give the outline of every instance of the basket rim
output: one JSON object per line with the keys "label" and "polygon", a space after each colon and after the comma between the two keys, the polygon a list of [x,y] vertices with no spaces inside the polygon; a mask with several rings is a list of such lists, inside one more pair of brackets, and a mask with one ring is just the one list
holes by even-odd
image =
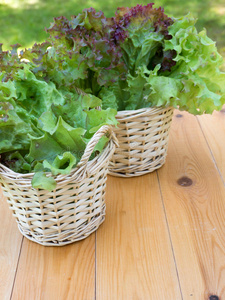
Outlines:
{"label": "basket rim", "polygon": [[[4,165],[5,164],[0,163],[0,168],[5,169],[7,174],[8,172],[11,176],[15,176],[16,179],[23,178],[29,179],[35,175],[35,172],[29,173],[21,173],[15,172],[9,168]],[[77,165],[74,169],[73,167],[71,171],[69,174],[64,174],[54,175],[53,176],[51,172],[45,172],[46,176],[52,176],[57,182],[57,179],[61,180],[65,177],[69,176],[72,173],[77,173],[75,172],[81,168]],[[108,144],[103,151],[90,161],[86,162],[88,166],[96,161],[102,157],[105,151],[108,151],[109,144]],[[0,169],[0,177],[3,173]]]}
{"label": "basket rim", "polygon": [[[62,174],[54,175],[50,172],[45,173],[47,177],[52,176],[57,183],[71,176],[75,177],[76,176],[80,178],[87,173],[89,169],[99,161],[103,157],[107,154],[113,154],[112,147],[114,151],[114,146],[118,143],[114,133],[111,125],[103,125],[94,135],[91,139],[87,145],[84,153],[81,159],[76,166],[76,167],[71,170],[69,174]],[[26,173],[21,173],[15,172],[0,162],[0,176],[5,177],[3,176],[11,177],[11,179],[22,179],[26,180],[31,181],[35,173],[36,172]],[[91,154],[93,149],[95,145],[98,141],[100,137],[109,132],[109,141],[104,150],[90,161],[88,159]],[[86,161],[86,163],[83,162]]]}
{"label": "basket rim", "polygon": [[116,117],[118,121],[126,120],[147,115],[152,114],[157,114],[160,112],[166,111],[169,110],[173,110],[176,108],[169,106],[160,106],[156,107],[156,106],[154,107],[148,107],[135,110],[124,110],[118,111]]}

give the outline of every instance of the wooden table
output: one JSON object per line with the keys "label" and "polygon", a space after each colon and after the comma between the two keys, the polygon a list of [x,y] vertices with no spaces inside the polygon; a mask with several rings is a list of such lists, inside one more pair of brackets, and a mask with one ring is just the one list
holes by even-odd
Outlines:
{"label": "wooden table", "polygon": [[225,110],[214,114],[195,117],[187,113],[175,111],[170,137],[168,154],[166,163],[160,170],[138,178],[122,179],[109,176],[107,184],[107,209],[106,220],[94,234],[82,241],[63,247],[43,247],[22,237],[3,197],[0,198],[0,300],[16,299],[21,300],[58,300],[70,299],[81,300],[118,300],[122,299],[133,300],[169,300],[190,299],[201,300],[205,299],[216,300],[216,295],[221,300],[225,300],[225,134]]}

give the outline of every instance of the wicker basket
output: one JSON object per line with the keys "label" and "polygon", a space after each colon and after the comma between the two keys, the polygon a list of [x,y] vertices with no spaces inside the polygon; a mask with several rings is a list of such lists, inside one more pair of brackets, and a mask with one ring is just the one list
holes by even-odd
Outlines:
{"label": "wicker basket", "polygon": [[[60,175],[55,177],[57,184],[56,189],[51,192],[40,189],[34,189],[31,185],[33,174],[20,174],[14,172],[0,164],[0,182],[2,185],[3,193],[17,221],[19,229],[24,236],[33,241],[46,246],[62,246],[85,238],[95,231],[105,219],[105,191],[108,168],[109,161],[115,149],[116,139],[111,127],[107,126],[103,126],[93,137],[88,144],[80,162],[74,170],[68,175]],[[89,158],[96,144],[99,140],[105,134],[111,137],[107,146],[100,155],[96,156],[93,160],[89,161]]]}
{"label": "wicker basket", "polygon": [[118,128],[113,128],[119,143],[119,147],[116,149],[109,165],[109,174],[114,176],[127,177],[139,176],[153,171],[161,167],[165,162],[167,151],[169,132],[173,114],[173,108],[147,108],[130,111],[119,111],[117,115],[117,119],[119,122]]}

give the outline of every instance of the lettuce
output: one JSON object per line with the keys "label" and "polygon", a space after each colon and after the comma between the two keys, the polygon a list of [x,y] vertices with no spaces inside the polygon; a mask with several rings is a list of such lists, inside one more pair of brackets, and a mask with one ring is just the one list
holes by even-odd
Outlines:
{"label": "lettuce", "polygon": [[[0,146],[1,162],[13,170],[20,173],[35,172],[32,182],[33,187],[53,190],[56,184],[52,175],[69,174],[80,160],[91,137],[104,124],[116,125],[115,114],[121,110],[133,110],[145,107],[172,106],[194,114],[211,113],[215,109],[220,109],[225,101],[225,73],[219,72],[222,61],[215,44],[207,35],[205,31],[197,32],[195,25],[196,20],[190,15],[179,18],[168,17],[161,8],[155,8],[152,3],[145,6],[139,5],[129,8],[118,8],[113,18],[106,18],[102,12],[97,12],[92,8],[86,9],[77,16],[72,16],[71,21],[64,17],[56,17],[48,30],[48,38],[41,44],[34,44],[31,49],[26,49],[17,54],[19,45],[14,45],[11,51],[3,52],[0,46]],[[91,158],[100,153],[108,141],[107,137],[103,137],[96,146]]]}
{"label": "lettuce", "polygon": [[[22,173],[35,172],[32,182],[33,188],[40,188],[50,190],[54,189],[56,185],[54,178],[46,174],[50,172],[53,176],[60,174],[69,174],[80,160],[85,150],[88,143],[94,134],[102,125],[109,124],[115,125],[117,122],[115,118],[116,111],[110,108],[103,110],[98,110],[95,108],[101,106],[101,100],[97,97],[91,94],[81,92],[65,86],[57,86],[57,83],[41,76],[35,72],[36,65],[32,62],[19,60],[13,52],[0,52],[0,76],[2,79],[0,82],[0,132],[1,136],[0,143],[1,162],[16,172]],[[91,158],[98,154],[104,148],[108,141],[108,137],[103,137],[96,146]]]}
{"label": "lettuce", "polygon": [[25,50],[21,54],[21,58],[30,60],[34,65],[33,72],[36,76],[55,83],[57,88],[66,87],[67,91],[76,87],[97,96],[102,86],[109,86],[118,80],[124,78],[127,70],[125,65],[121,58],[122,54],[121,48],[116,42],[114,34],[116,23],[112,18],[106,18],[102,12],[97,12],[92,8],[83,10],[78,16],[72,16],[70,21],[64,17],[55,18],[47,32],[49,35],[48,39],[42,44],[36,44],[30,49]]}
{"label": "lettuce", "polygon": [[153,8],[153,4],[151,3],[145,6],[140,5],[130,8],[117,8],[115,19],[117,23],[117,31],[125,32],[126,39],[119,42],[123,52],[123,58],[130,73],[133,76],[138,68],[139,67],[144,65],[151,69],[160,61],[163,68],[169,67],[169,60],[172,66],[174,63],[170,54],[171,51],[165,52],[163,50],[164,41],[170,38],[168,31],[168,27],[173,23],[172,19],[165,15],[162,8]]}
{"label": "lettuce", "polygon": [[174,79],[179,79],[182,83],[182,89],[179,90],[179,102],[174,104],[178,104],[180,109],[187,110],[192,114],[212,113],[214,109],[221,109],[225,99],[225,88],[224,84],[225,80],[225,73],[220,72],[220,67],[224,61],[221,56],[217,51],[215,43],[206,35],[206,31],[204,30],[198,33],[195,27],[196,20],[190,15],[177,19],[169,29],[172,39],[165,41],[165,50],[173,49],[177,52],[174,60],[176,64],[172,69],[170,74],[167,75]]}
{"label": "lettuce", "polygon": [[118,8],[114,19],[117,24],[115,36],[121,36],[126,38],[117,39],[123,53],[122,58],[128,70],[125,80],[118,79],[113,85],[106,88],[102,88],[98,95],[103,101],[103,108],[111,107],[121,110],[133,110],[145,107],[164,106],[172,106],[181,110],[186,110],[193,114],[212,113],[215,109],[220,110],[225,100],[225,73],[220,72],[220,67],[223,61],[217,50],[215,43],[206,35],[206,31],[197,32],[195,25],[196,21],[190,14],[180,18],[170,18],[165,15],[162,8],[153,8],[153,4],[149,4],[145,6],[140,5],[130,8]]}

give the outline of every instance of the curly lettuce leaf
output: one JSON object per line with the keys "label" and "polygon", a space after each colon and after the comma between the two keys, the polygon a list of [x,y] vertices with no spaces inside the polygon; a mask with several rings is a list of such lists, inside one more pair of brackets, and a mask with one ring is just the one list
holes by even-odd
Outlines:
{"label": "curly lettuce leaf", "polygon": [[64,104],[64,98],[62,94],[57,90],[55,84],[52,82],[48,82],[48,83],[41,79],[37,79],[30,69],[31,69],[31,65],[26,64],[23,69],[18,71],[15,76],[15,83],[17,94],[17,100],[21,106],[26,108],[31,115],[38,117],[44,112],[50,108],[52,104]]}
{"label": "curly lettuce leaf", "polygon": [[65,152],[61,155],[57,155],[53,162],[51,163],[44,159],[43,166],[45,169],[49,169],[51,171],[52,175],[65,174],[69,174],[74,166],[76,165],[77,161],[75,156],[70,152]]}
{"label": "curly lettuce leaf", "polygon": [[85,150],[86,144],[82,138],[86,132],[86,130],[82,128],[74,128],[64,121],[61,116],[60,116],[54,132],[53,132],[52,136],[63,149],[66,149],[71,152],[78,158],[80,158]]}
{"label": "curly lettuce leaf", "polygon": [[42,114],[38,120],[38,127],[42,129],[42,130],[47,132],[51,134],[53,134],[54,133],[57,122],[57,118],[53,112],[51,111],[53,110],[48,110]]}
{"label": "curly lettuce leaf", "polygon": [[171,73],[166,74],[168,77],[180,80],[183,86],[179,93],[180,103],[173,102],[171,103],[172,105],[177,104],[181,110],[187,110],[192,114],[212,113],[214,109],[218,110],[221,109],[225,99],[225,88],[224,84],[225,80],[225,73],[220,72],[220,67],[223,61],[222,58],[218,52],[215,43],[206,34],[205,30],[198,33],[195,27],[196,20],[190,15],[178,19],[176,19],[169,29],[172,38],[165,41],[165,50],[172,49],[176,50],[176,55],[174,59],[176,61],[176,65],[172,68]]}
{"label": "curly lettuce leaf", "polygon": [[17,53],[17,49],[21,46],[18,44],[12,45],[12,50],[8,51],[3,51],[2,48],[2,44],[0,44],[0,60],[1,72],[0,77],[2,82],[6,82],[13,78],[15,73],[19,70],[17,69],[23,68],[23,63],[22,65],[19,57]]}
{"label": "curly lettuce leaf", "polygon": [[0,144],[1,153],[14,150],[27,149],[29,148],[30,138],[29,140],[28,134],[36,135],[39,130],[36,130],[34,123],[35,123],[35,119],[27,113],[26,109],[18,105],[16,101],[16,87],[13,81],[10,80],[6,82],[0,82],[0,131],[1,135]]}
{"label": "curly lettuce leaf", "polygon": [[102,105],[103,109],[111,108],[116,110],[119,111],[124,110],[126,106],[126,102],[130,95],[128,88],[128,79],[125,81],[120,80],[116,82],[111,86],[106,88],[107,87],[102,87],[102,88],[98,95],[102,100]]}
{"label": "curly lettuce leaf", "polygon": [[[76,157],[78,161],[82,155],[85,149],[86,145],[85,141],[83,139],[86,130],[82,128],[74,128],[64,121],[61,116],[60,116],[54,129],[50,128],[45,133],[42,137],[35,138],[31,136],[31,144],[29,153],[28,158],[32,160],[41,161],[45,160],[52,161],[55,159],[58,154],[61,155],[65,152],[71,152]],[[51,119],[51,115],[49,114],[49,115]]]}
{"label": "curly lettuce leaf", "polygon": [[78,16],[73,16],[70,21],[64,17],[55,18],[49,29],[47,31],[49,35],[47,41],[41,44],[36,44],[30,49],[25,50],[21,53],[21,57],[28,60],[34,64],[33,71],[37,77],[43,77],[50,81],[54,82],[58,88],[66,87],[70,92],[75,87],[79,88],[85,91],[89,90],[92,94],[97,95],[102,86],[109,86],[119,78],[123,78],[126,72],[126,68],[121,58],[122,53],[120,48],[115,41],[113,33],[116,27],[116,23],[111,19],[107,19],[102,12],[97,12],[92,8],[83,10]]}
{"label": "curly lettuce leaf", "polygon": [[117,96],[116,96],[114,91],[108,88],[103,87],[99,93],[98,97],[99,96],[102,100],[103,98],[103,107],[104,109],[111,108],[117,110],[118,110],[118,101],[119,101]]}
{"label": "curly lettuce leaf", "polygon": [[123,51],[123,59],[131,75],[135,75],[136,70],[141,66],[147,66],[152,70],[155,66],[157,62],[161,62],[163,69],[165,63],[169,69],[169,61],[171,61],[171,65],[175,64],[168,53],[164,53],[163,48],[164,39],[169,39],[168,28],[174,21],[165,14],[162,8],[153,8],[153,2],[145,6],[139,5],[129,8],[118,8],[116,14],[115,18],[117,25],[116,31],[123,32],[127,36],[125,40],[120,41],[119,43]]}
{"label": "curly lettuce leaf", "polygon": [[148,71],[146,67],[144,68],[139,68],[136,73],[138,74],[135,76],[129,75],[127,81],[128,83],[127,92],[129,92],[129,96],[125,101],[125,108],[128,110],[134,110],[145,107],[147,107],[151,104],[148,101],[149,94],[151,93],[152,89],[150,84],[148,83],[146,73],[147,71],[148,77],[151,72]]}
{"label": "curly lettuce leaf", "polygon": [[153,9],[151,4],[144,6],[138,5],[132,8],[122,8],[117,10],[116,20],[118,24],[118,31],[126,31],[127,37],[124,41],[120,41],[121,48],[124,50],[123,58],[129,70],[126,80],[122,87],[117,82],[107,90],[103,88],[99,94],[103,101],[104,108],[109,107],[117,108],[119,110],[131,110],[145,107],[162,106],[172,106],[182,110],[186,110],[193,114],[211,113],[215,110],[221,109],[225,99],[225,73],[220,72],[220,67],[223,61],[217,50],[215,43],[206,34],[205,30],[198,32],[195,26],[196,20],[190,15],[180,18],[172,20],[165,15],[161,9]]}
{"label": "curly lettuce leaf", "polygon": [[87,111],[86,110],[87,118],[87,132],[88,130],[89,134],[85,136],[88,136],[89,138],[90,134],[94,134],[98,129],[104,125],[116,125],[117,123],[117,121],[115,119],[117,112],[116,110],[109,108],[105,109],[107,110],[98,110],[94,109]]}

